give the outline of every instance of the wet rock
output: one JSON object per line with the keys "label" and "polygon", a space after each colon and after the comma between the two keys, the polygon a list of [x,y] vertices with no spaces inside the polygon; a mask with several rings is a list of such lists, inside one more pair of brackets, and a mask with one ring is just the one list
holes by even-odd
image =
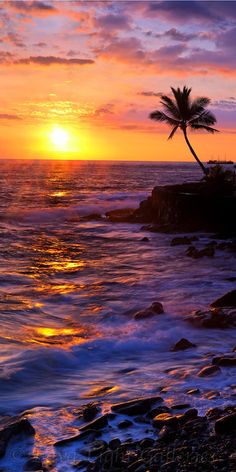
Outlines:
{"label": "wet rock", "polygon": [[213,309],[202,311],[200,310],[187,317],[186,316],[186,320],[194,326],[199,328],[218,329],[224,329],[236,326],[236,309],[220,308],[211,308]]}
{"label": "wet rock", "polygon": [[129,420],[125,420],[121,421],[118,425],[118,428],[121,429],[126,429],[130,427],[130,425],[131,427],[133,423]]}
{"label": "wet rock", "polygon": [[211,304],[211,307],[215,308],[218,307],[236,307],[236,290],[232,290],[216,300]]}
{"label": "wet rock", "polygon": [[198,238],[196,236],[190,237],[185,236],[183,237],[177,237],[173,238],[171,242],[171,246],[184,245],[189,245],[194,241],[198,241]]}
{"label": "wet rock", "polygon": [[98,430],[102,429],[109,424],[108,423],[107,415],[104,415],[100,417],[91,422],[87,425],[81,427],[80,430],[81,431],[85,431],[93,429],[94,430]]}
{"label": "wet rock", "polygon": [[141,459],[134,462],[128,466],[128,471],[131,472],[146,472],[147,469],[146,466],[145,462]]}
{"label": "wet rock", "polygon": [[165,463],[161,466],[161,472],[176,472],[176,462],[174,461],[169,461]]}
{"label": "wet rock", "polygon": [[28,419],[18,416],[15,417],[1,417],[0,420],[0,457],[4,456],[9,441],[15,436],[20,435],[25,435],[30,436],[35,434],[35,430],[28,420]]}
{"label": "wet rock", "polygon": [[206,398],[210,400],[220,397],[220,393],[217,391],[209,391],[211,392],[207,392],[204,396]]}
{"label": "wet rock", "polygon": [[122,222],[130,222],[132,219],[135,210],[131,208],[127,208],[123,209],[119,209],[110,211],[105,214],[108,220],[111,222],[117,223]]}
{"label": "wet rock", "polygon": [[214,257],[215,253],[215,249],[214,246],[207,246],[204,248],[200,250],[199,250],[194,246],[188,246],[190,247],[186,250],[186,254],[187,256],[192,258],[197,259],[204,257]]}
{"label": "wet rock", "polygon": [[197,436],[207,429],[208,427],[208,421],[206,417],[197,417],[195,418],[190,420],[184,423],[183,428],[183,429],[187,434],[188,435],[193,436]]}
{"label": "wet rock", "polygon": [[156,315],[159,315],[164,313],[163,305],[159,302],[153,302],[151,306],[148,308],[140,311],[135,314],[134,317],[135,320],[140,320],[152,317]]}
{"label": "wet rock", "polygon": [[186,394],[191,395],[196,395],[200,394],[200,390],[197,388],[193,389],[191,389],[186,392]]}
{"label": "wet rock", "polygon": [[119,438],[113,438],[109,443],[109,448],[113,450],[115,450],[119,448],[121,444],[121,442]]}
{"label": "wet rock", "polygon": [[149,242],[150,241],[148,237],[144,237],[140,240],[143,242]]}
{"label": "wet rock", "polygon": [[173,351],[177,351],[184,350],[195,347],[197,346],[188,340],[184,338],[182,338],[173,346],[171,350]]}
{"label": "wet rock", "polygon": [[229,356],[225,355],[227,356],[218,356],[213,358],[212,363],[212,364],[224,367],[235,367],[236,365],[236,356]]}
{"label": "wet rock", "polygon": [[84,421],[88,422],[93,420],[98,413],[99,413],[99,409],[97,405],[98,404],[93,403],[86,405],[86,406],[83,411],[83,417]]}
{"label": "wet rock", "polygon": [[218,419],[222,416],[223,412],[222,409],[221,409],[217,407],[213,408],[210,408],[206,413],[206,415],[209,419],[214,420]]}
{"label": "wet rock", "polygon": [[155,403],[161,402],[164,400],[160,397],[158,396],[156,397],[143,398],[139,399],[133,400],[127,402],[121,403],[116,404],[111,407],[112,411],[122,414],[131,415],[129,416],[137,415],[141,415],[147,413]]}
{"label": "wet rock", "polygon": [[171,405],[171,409],[181,410],[189,408],[191,405],[187,403],[184,403],[180,404],[175,404]]}
{"label": "wet rock", "polygon": [[174,440],[176,437],[176,430],[169,426],[166,425],[162,427],[159,433],[159,439],[160,441],[169,442],[174,441]]}
{"label": "wet rock", "polygon": [[62,439],[53,444],[55,445],[53,446],[58,447],[63,446],[75,441],[80,441],[85,438],[95,439],[96,437],[100,435],[100,429],[102,429],[108,425],[108,421],[107,416],[109,415],[103,415],[102,417],[98,418],[95,420],[86,425],[81,427],[79,430],[79,434],[74,435],[67,438]]}
{"label": "wet rock", "polygon": [[218,366],[214,365],[215,366],[211,365],[210,366],[206,366],[201,369],[198,373],[198,377],[205,377],[217,374],[217,373],[221,372],[220,368]]}
{"label": "wet rock", "polygon": [[227,415],[217,420],[215,424],[215,432],[218,434],[225,434],[230,433],[236,430],[236,413],[232,413],[232,414]]}
{"label": "wet rock", "polygon": [[183,424],[190,420],[194,419],[198,417],[198,410],[194,408],[192,408],[188,410],[180,417],[180,421],[182,425]]}
{"label": "wet rock", "polygon": [[28,460],[24,466],[24,471],[30,472],[37,471],[42,471],[43,469],[43,464],[41,458],[33,457]]}
{"label": "wet rock", "polygon": [[84,456],[91,457],[97,456],[101,454],[106,450],[108,446],[106,442],[102,440],[97,440],[90,444],[89,445],[89,446],[80,450],[80,453],[84,455]]}
{"label": "wet rock", "polygon": [[146,438],[140,441],[140,445],[141,449],[146,449],[152,447],[154,443],[154,439],[150,438]]}
{"label": "wet rock", "polygon": [[168,407],[164,405],[162,406],[163,405],[159,406],[153,409],[149,412],[147,413],[147,417],[152,419],[158,415],[162,413],[166,413],[170,412],[170,408],[168,408]]}
{"label": "wet rock", "polygon": [[159,429],[166,425],[167,426],[175,427],[179,424],[179,420],[178,416],[174,415],[172,415],[169,413],[162,413],[158,415],[153,419],[153,426]]}

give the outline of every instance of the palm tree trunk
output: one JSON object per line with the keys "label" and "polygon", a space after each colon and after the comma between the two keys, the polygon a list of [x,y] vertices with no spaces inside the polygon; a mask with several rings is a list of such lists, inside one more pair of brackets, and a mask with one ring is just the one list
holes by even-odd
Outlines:
{"label": "palm tree trunk", "polygon": [[188,139],[187,133],[186,129],[183,129],[183,135],[184,133],[185,140],[190,150],[190,151],[201,168],[205,176],[209,175],[208,174],[208,169],[205,167],[196,154]]}

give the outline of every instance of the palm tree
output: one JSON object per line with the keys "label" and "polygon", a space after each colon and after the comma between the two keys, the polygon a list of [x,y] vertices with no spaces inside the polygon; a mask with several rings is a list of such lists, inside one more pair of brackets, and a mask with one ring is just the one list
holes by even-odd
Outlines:
{"label": "palm tree", "polygon": [[214,115],[206,109],[210,102],[210,98],[202,97],[191,100],[190,95],[192,89],[184,86],[182,90],[179,88],[176,89],[172,87],[171,88],[173,95],[173,99],[166,95],[162,95],[160,103],[163,107],[163,111],[156,110],[149,115],[149,118],[156,121],[168,123],[167,124],[173,128],[168,138],[171,140],[179,127],[182,131],[186,142],[192,154],[200,166],[206,177],[209,171],[203,164],[198,157],[190,143],[187,134],[187,128],[194,130],[203,130],[212,133],[219,131],[212,127],[217,121]]}

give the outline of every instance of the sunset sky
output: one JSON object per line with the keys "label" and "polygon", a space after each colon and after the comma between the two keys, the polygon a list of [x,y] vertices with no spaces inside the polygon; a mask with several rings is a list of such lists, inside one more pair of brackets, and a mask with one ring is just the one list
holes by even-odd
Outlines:
{"label": "sunset sky", "polygon": [[194,96],[204,95],[211,98],[211,110],[216,114],[218,121],[217,127],[222,132],[217,135],[191,134],[191,140],[202,159],[217,158],[235,158],[236,138],[235,130],[236,112],[236,1],[118,1],[41,1],[1,1],[0,6],[0,63],[1,71],[0,138],[2,158],[48,158],[154,160],[192,160],[180,133],[171,142],[167,142],[167,128],[149,120],[147,115],[158,107],[159,94],[168,92],[170,86],[192,86]]}

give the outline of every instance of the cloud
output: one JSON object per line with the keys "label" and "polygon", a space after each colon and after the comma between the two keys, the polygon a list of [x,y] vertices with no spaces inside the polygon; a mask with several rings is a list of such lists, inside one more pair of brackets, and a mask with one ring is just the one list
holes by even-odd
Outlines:
{"label": "cloud", "polygon": [[27,1],[20,0],[16,1],[13,1],[9,2],[9,6],[20,12],[26,13],[31,12],[42,12],[51,13],[57,11],[57,10],[53,5],[39,1]]}
{"label": "cloud", "polygon": [[161,92],[145,91],[141,91],[143,92],[139,92],[138,95],[141,95],[147,97],[161,97],[162,95],[162,93]]}
{"label": "cloud", "polygon": [[94,20],[94,26],[99,28],[106,29],[106,31],[122,30],[126,30],[126,31],[130,29],[130,17],[126,15],[110,14],[105,14],[107,15],[100,16]]}
{"label": "cloud", "polygon": [[182,42],[186,42],[193,39],[197,38],[199,36],[196,34],[191,34],[185,33],[180,31],[175,28],[172,28],[168,30],[161,34],[155,34],[155,37],[167,37],[175,41]]}
{"label": "cloud", "polygon": [[81,65],[94,64],[94,60],[90,59],[70,58],[72,59],[63,58],[55,56],[29,56],[31,57],[14,60],[14,64],[22,64],[26,65],[35,64],[46,66],[55,65]]}
{"label": "cloud", "polygon": [[213,101],[212,104],[215,107],[222,110],[236,110],[236,99],[233,97],[228,98],[230,99],[222,99]]}
{"label": "cloud", "polygon": [[141,42],[138,38],[132,37],[125,39],[114,39],[106,46],[95,50],[96,53],[101,57],[108,59],[113,59],[117,60],[121,62],[134,62],[139,63],[145,61],[145,52]]}
{"label": "cloud", "polygon": [[21,120],[21,119],[18,115],[12,114],[0,113],[0,120]]}

